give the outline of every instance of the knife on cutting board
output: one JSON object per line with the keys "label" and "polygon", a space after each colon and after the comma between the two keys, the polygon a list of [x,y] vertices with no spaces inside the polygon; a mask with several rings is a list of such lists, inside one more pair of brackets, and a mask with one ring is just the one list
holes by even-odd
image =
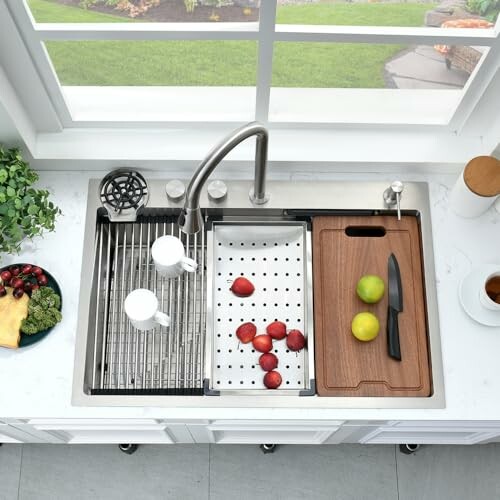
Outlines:
{"label": "knife on cutting board", "polygon": [[389,300],[387,320],[387,327],[388,349],[389,356],[396,360],[401,361],[401,357],[399,336],[398,315],[399,312],[403,311],[403,298],[400,272],[398,262],[394,254],[391,253],[388,260],[388,273],[389,295]]}

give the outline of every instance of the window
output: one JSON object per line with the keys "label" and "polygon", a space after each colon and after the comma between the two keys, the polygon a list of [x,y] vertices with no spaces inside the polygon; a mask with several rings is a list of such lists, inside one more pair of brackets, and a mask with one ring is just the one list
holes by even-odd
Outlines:
{"label": "window", "polygon": [[[415,3],[290,2],[275,1],[246,2],[192,2],[193,12],[187,12],[190,2],[164,0],[141,16],[130,17],[106,7],[106,1],[95,2],[96,8],[81,9],[78,1],[38,0],[7,0],[8,7],[25,40],[44,82],[52,97],[63,126],[101,122],[238,122],[254,118],[270,123],[391,123],[447,125],[460,113],[464,95],[471,89],[473,80],[481,78],[481,69],[490,56],[490,47],[498,46],[498,31],[494,29],[448,29],[423,27],[425,11],[435,4]],[[450,50],[463,52],[462,57],[470,60],[466,69],[458,58],[447,57]],[[449,49],[447,54],[440,53],[434,47],[437,43]]]}
{"label": "window", "polygon": [[[36,110],[35,129],[39,132],[108,128],[133,129],[223,126],[228,127],[255,119],[275,128],[291,130],[295,127],[327,128],[347,126],[376,131],[389,127],[429,131],[429,140],[436,128],[452,134],[461,129],[477,107],[483,93],[497,74],[500,59],[499,22],[488,28],[424,27],[424,17],[436,4],[416,2],[369,2],[335,1],[307,2],[271,0],[208,1],[161,0],[144,14],[130,16],[107,7],[105,0],[95,0],[87,10],[78,7],[80,0],[5,0],[0,11],[0,55],[6,75],[28,111]],[[134,0],[120,3],[138,6],[156,2]],[[31,72],[20,74],[19,65],[31,66]],[[187,4],[194,5],[194,12],[187,12]],[[18,49],[16,35],[22,42]]]}

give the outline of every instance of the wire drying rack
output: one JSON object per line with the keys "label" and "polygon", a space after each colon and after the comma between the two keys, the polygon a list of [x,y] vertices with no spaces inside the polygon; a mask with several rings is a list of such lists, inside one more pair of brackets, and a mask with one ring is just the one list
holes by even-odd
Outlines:
{"label": "wire drying rack", "polygon": [[[195,235],[182,234],[172,217],[160,217],[142,216],[134,223],[111,223],[105,216],[98,222],[95,250],[95,267],[97,291],[91,312],[95,326],[91,394],[161,394],[198,395],[203,393],[203,371],[206,306],[205,286],[205,229]],[[187,255],[199,262],[198,270],[193,273],[185,273],[176,279],[164,279],[157,274],[151,258],[151,246],[155,239],[164,235],[175,235],[183,241]],[[128,293],[137,288],[145,288],[154,292],[160,303],[160,309],[171,317],[171,326],[167,328],[161,326],[149,331],[139,331],[132,326],[124,312],[123,303]]]}

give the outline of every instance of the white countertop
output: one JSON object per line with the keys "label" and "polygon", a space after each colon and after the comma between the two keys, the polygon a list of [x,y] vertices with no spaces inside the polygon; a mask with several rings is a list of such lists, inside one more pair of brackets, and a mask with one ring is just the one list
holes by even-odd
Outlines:
{"label": "white countertop", "polygon": [[[445,387],[446,408],[442,409],[288,409],[208,408],[76,407],[71,404],[73,365],[88,179],[102,177],[103,172],[41,172],[39,185],[48,187],[63,213],[56,225],[56,232],[26,244],[20,256],[4,256],[1,266],[16,262],[34,262],[54,275],[62,289],[64,305],[62,322],[39,344],[14,351],[0,348],[0,419],[53,418],[125,418],[210,419],[404,420],[500,420],[500,328],[483,326],[469,317],[461,307],[458,297],[458,284],[473,267],[487,263],[500,263],[500,215],[493,208],[477,219],[462,219],[448,209],[448,195],[457,175],[443,174],[422,174],[398,175],[405,181],[425,181],[429,183]],[[367,174],[309,173],[306,169],[303,173],[271,173],[270,179],[291,180],[394,180],[395,174]],[[177,175],[155,172],[145,176],[168,179]],[[248,174],[237,171],[230,178],[248,178]]]}

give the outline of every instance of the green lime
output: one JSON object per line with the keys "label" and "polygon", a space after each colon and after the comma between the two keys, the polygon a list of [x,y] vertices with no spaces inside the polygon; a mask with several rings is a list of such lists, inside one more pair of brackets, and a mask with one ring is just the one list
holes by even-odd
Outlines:
{"label": "green lime", "polygon": [[366,342],[372,340],[376,338],[379,332],[380,326],[378,318],[373,314],[369,312],[362,312],[355,315],[352,321],[351,328],[353,334],[358,340]]}
{"label": "green lime", "polygon": [[385,288],[384,282],[379,276],[373,275],[364,275],[357,283],[356,291],[359,297],[363,302],[368,303],[376,303],[380,301],[384,294]]}

